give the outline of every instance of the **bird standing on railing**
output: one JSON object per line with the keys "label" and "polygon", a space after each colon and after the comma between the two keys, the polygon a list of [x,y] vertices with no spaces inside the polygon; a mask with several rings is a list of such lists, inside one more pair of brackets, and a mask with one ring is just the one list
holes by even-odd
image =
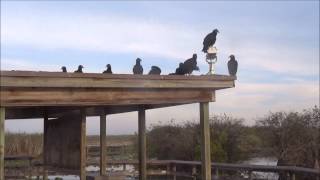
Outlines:
{"label": "bird standing on railing", "polygon": [[65,66],[64,66],[61,67],[62,72],[65,72],[66,74],[67,70]]}
{"label": "bird standing on railing", "polygon": [[141,59],[139,58],[137,58],[136,61],[136,63],[133,68],[133,74],[143,74],[143,66],[142,68],[140,61],[141,63]]}
{"label": "bird standing on railing", "polygon": [[112,74],[112,72],[111,65],[109,64],[106,65],[107,69],[108,70],[103,71],[103,73]]}
{"label": "bird standing on railing", "polygon": [[160,68],[156,66],[152,66],[150,71],[149,72],[150,75],[160,75],[161,73],[161,69]]}
{"label": "bird standing on railing", "polygon": [[[191,73],[195,70],[199,71],[199,67],[197,65],[197,54],[193,54],[192,58],[186,60],[183,64],[182,69],[182,73],[185,74],[190,74],[188,75],[193,74]],[[180,66],[179,67],[180,69]]]}
{"label": "bird standing on railing", "polygon": [[216,29],[215,29],[205,37],[203,43],[203,47],[202,51],[206,53],[207,53],[208,49],[215,44],[216,40],[217,33],[218,33],[220,32]]}
{"label": "bird standing on railing", "polygon": [[235,76],[236,76],[237,71],[238,67],[238,62],[236,60],[234,55],[231,55],[229,56],[230,60],[228,62],[228,70],[230,75]]}
{"label": "bird standing on railing", "polygon": [[77,70],[73,72],[78,73],[83,73],[82,69],[85,68],[81,65],[79,65]]}

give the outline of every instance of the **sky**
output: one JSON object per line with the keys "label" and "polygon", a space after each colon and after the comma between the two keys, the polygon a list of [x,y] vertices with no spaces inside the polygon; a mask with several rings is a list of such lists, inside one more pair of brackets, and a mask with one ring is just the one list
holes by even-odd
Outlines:
{"label": "sky", "polygon": [[[205,74],[208,70],[208,66],[205,61],[205,54],[201,52],[203,38],[215,28],[219,29],[216,44],[218,51],[218,60],[216,67],[216,74],[228,74],[227,67],[228,55],[234,54],[239,64],[236,84],[235,88],[216,91],[216,102],[210,103],[210,115],[226,114],[243,119],[245,124],[253,125],[255,121],[271,112],[282,111],[298,111],[315,106],[319,106],[319,1],[173,1],[59,1],[1,1],[1,70],[25,70],[60,71],[61,66],[66,66],[69,71],[74,71],[80,63],[85,66],[84,72],[101,73],[105,68],[106,64],[110,63],[114,73],[131,74],[136,57],[141,57],[144,69],[147,73],[152,65],[158,65],[162,70],[162,75],[174,72],[179,63],[191,57],[193,53],[197,53],[200,70],[195,75]],[[164,124],[173,121],[177,123],[190,122],[197,122],[199,115],[199,104],[191,104],[147,111],[147,126],[160,123]],[[137,112],[112,115],[107,117],[107,134],[131,134],[137,131]],[[6,131],[19,132],[42,132],[43,123],[41,119],[32,120],[10,120],[5,122]],[[87,134],[99,134],[99,122],[98,117],[90,117],[87,121]]]}

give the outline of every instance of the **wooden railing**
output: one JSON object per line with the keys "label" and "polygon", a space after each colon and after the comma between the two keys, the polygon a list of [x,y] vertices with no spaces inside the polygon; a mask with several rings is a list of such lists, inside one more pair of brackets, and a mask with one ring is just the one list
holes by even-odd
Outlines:
{"label": "wooden railing", "polygon": [[[213,177],[214,179],[218,179],[223,173],[227,171],[240,172],[247,173],[248,175],[247,179],[253,180],[252,172],[256,172],[281,173],[286,175],[286,179],[291,180],[296,180],[296,175],[307,175],[311,176],[314,180],[320,180],[320,169],[315,169],[290,166],[277,166],[255,165],[238,164],[220,163],[212,163]],[[172,176],[174,180],[178,177],[187,177],[191,179],[197,179],[199,172],[201,168],[201,163],[197,161],[166,160],[151,160],[147,162],[148,166],[148,175],[168,175]],[[42,174],[32,174],[32,168],[35,167],[39,168],[43,164],[35,163],[37,164],[31,162],[35,159],[30,156],[5,156],[5,161],[19,161],[23,160],[28,162],[23,168],[26,168],[29,177],[34,176],[38,176]],[[138,161],[122,160],[108,160],[106,165],[113,166],[121,166],[124,171],[126,170],[128,165],[137,166],[139,165]],[[93,165],[94,166],[99,166],[99,163],[94,161],[88,161],[87,166]],[[77,173],[75,170],[72,174]],[[5,168],[11,168],[10,166]]]}
{"label": "wooden railing", "polygon": [[[319,180],[320,178],[320,170],[316,169],[307,168],[291,166],[277,166],[255,165],[238,164],[220,163],[212,163],[212,168],[215,178],[219,179],[221,172],[229,171],[240,172],[246,172],[248,175],[248,179],[253,179],[252,172],[258,172],[277,173],[277,174],[281,173],[286,175],[287,177],[286,179],[296,180],[296,175],[302,174],[307,175],[314,177],[314,179]],[[198,174],[198,170],[200,170],[201,162],[195,161],[168,160],[152,160],[148,162],[148,170],[149,174],[160,175],[164,173],[161,172],[165,171],[167,175],[190,177],[196,178]],[[106,164],[111,166],[114,165],[122,166],[125,170],[127,165],[131,165],[138,166],[138,161],[108,161]],[[154,166],[158,167],[156,168],[163,167],[158,171],[162,173],[157,173],[153,169]],[[90,162],[89,161],[88,165],[97,165],[99,164]],[[178,171],[179,167],[185,168],[181,171]]]}

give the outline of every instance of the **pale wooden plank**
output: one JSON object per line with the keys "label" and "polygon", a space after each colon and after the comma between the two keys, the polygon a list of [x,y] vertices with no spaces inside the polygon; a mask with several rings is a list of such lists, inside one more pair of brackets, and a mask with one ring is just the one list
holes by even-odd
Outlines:
{"label": "pale wooden plank", "polygon": [[4,180],[4,154],[5,138],[5,109],[4,107],[0,107],[0,180]]}
{"label": "pale wooden plank", "polygon": [[203,102],[201,103],[200,104],[200,118],[201,138],[201,152],[202,172],[202,179],[205,180],[211,180],[211,163],[210,144],[210,133],[209,114],[209,103],[207,102]]}
{"label": "pale wooden plank", "polygon": [[48,87],[53,88],[143,88],[161,88],[159,89],[168,88],[194,88],[198,89],[200,88],[213,89],[230,88],[235,86],[233,80],[199,79],[141,79],[135,79],[131,78],[125,79],[108,79],[104,78],[84,77],[64,78],[66,77],[43,77],[31,76],[19,77],[5,76],[1,78],[1,87],[39,87],[44,88]]}
{"label": "pale wooden plank", "polygon": [[106,147],[106,115],[103,109],[100,115],[100,174],[101,176],[105,176],[106,174],[106,162],[107,158]]}
{"label": "pale wooden plank", "polygon": [[145,111],[144,107],[141,107],[138,112],[138,123],[139,141],[139,180],[147,180],[147,167],[146,161],[147,163],[146,148],[146,132]]}
{"label": "pale wooden plank", "polygon": [[146,91],[142,90],[132,90],[110,89],[106,90],[100,89],[79,89],[69,88],[71,89],[57,88],[44,89],[38,88],[15,88],[11,89],[1,89],[1,104],[8,107],[11,106],[91,106],[114,105],[123,105],[146,104],[168,104],[173,103],[177,104],[197,102],[205,102],[214,100],[214,94],[210,91],[193,89],[183,90],[171,89]]}

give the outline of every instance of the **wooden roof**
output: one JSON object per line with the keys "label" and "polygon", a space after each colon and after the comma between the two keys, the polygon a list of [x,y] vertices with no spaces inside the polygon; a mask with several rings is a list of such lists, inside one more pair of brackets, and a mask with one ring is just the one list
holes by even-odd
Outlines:
{"label": "wooden roof", "polygon": [[[1,71],[1,106],[7,107],[7,112],[17,113],[23,110],[23,117],[34,117],[40,109],[47,108],[57,112],[63,109],[73,109],[77,107],[108,107],[110,113],[126,112],[133,110],[142,105],[148,108],[164,107],[173,105],[200,102],[209,102],[215,100],[215,90],[234,87],[235,77],[222,75],[181,76],[175,75],[139,75],[117,74],[77,73],[47,72],[23,71]],[[19,116],[6,113],[6,116],[13,118]],[[90,111],[93,116],[97,110],[95,108]]]}

